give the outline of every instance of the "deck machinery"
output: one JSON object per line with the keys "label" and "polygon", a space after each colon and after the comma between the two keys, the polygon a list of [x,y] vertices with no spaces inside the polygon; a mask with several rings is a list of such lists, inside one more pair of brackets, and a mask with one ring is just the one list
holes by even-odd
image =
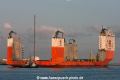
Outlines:
{"label": "deck machinery", "polygon": [[[52,37],[51,55],[51,60],[45,60],[33,61],[34,64],[35,62],[38,66],[39,67],[43,67],[43,68],[47,67],[50,68],[48,67],[56,68],[60,67],[61,68],[65,68],[74,67],[72,68],[79,67],[103,67],[109,62],[113,59],[114,55],[115,47],[115,35],[110,31],[112,30],[108,29],[102,28],[102,29],[99,35],[99,39],[98,60],[93,61],[88,59],[88,60],[77,59],[77,44],[76,44],[74,39],[70,39],[69,43],[65,42],[65,38],[63,36],[63,32],[57,31],[56,32],[54,37]],[[20,67],[18,66],[25,65],[26,61],[14,60],[11,58],[12,59],[6,58],[9,59],[5,62],[9,65],[14,66]],[[9,41],[9,37],[8,39],[8,43],[11,44],[11,48],[10,48],[11,50],[8,49],[8,51],[7,55],[13,57],[14,52],[13,50],[15,45],[13,46],[14,41],[13,39],[10,43]],[[59,32],[60,33],[62,33],[62,37],[58,37]],[[70,41],[72,40],[73,42],[71,43]],[[93,58],[96,59],[96,57]]]}

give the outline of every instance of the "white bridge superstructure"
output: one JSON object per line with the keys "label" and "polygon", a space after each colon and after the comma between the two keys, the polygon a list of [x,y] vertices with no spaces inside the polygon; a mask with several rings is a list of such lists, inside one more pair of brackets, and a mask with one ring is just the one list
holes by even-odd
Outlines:
{"label": "white bridge superstructure", "polygon": [[[102,30],[99,36],[99,61],[104,61],[106,57],[106,51],[115,51],[115,36],[111,31],[110,29],[104,29],[106,28],[102,29]],[[106,31],[105,32],[105,30],[106,30]]]}

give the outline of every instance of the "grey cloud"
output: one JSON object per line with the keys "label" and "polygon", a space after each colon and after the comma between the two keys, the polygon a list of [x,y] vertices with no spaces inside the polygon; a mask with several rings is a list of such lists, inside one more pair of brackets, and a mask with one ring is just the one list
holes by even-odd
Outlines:
{"label": "grey cloud", "polygon": [[85,33],[81,32],[77,32],[75,31],[71,28],[68,29],[70,30],[64,31],[64,33],[65,37],[76,38],[86,37],[87,35]]}
{"label": "grey cloud", "polygon": [[3,27],[6,29],[8,29],[12,28],[10,24],[8,23],[4,23]]}
{"label": "grey cloud", "polygon": [[[93,26],[87,27],[86,30],[87,31],[93,34],[94,33],[99,34],[102,28],[102,27],[97,26],[99,25],[95,25]],[[90,36],[91,36],[91,35],[90,34]]]}
{"label": "grey cloud", "polygon": [[[42,26],[38,28],[36,28],[36,37],[43,39],[47,39],[52,37],[53,36],[54,36],[56,31],[59,30],[63,32],[64,32],[65,37],[79,38],[80,37],[87,36],[85,33],[81,32],[77,32],[75,31],[71,28],[67,29],[69,30],[64,30],[60,28],[57,28],[49,26]],[[28,31],[27,35],[29,35],[29,36],[33,35],[33,30],[34,32],[33,27],[29,28]]]}
{"label": "grey cloud", "polygon": [[116,38],[120,38],[120,29],[116,29],[118,30],[113,30],[114,34],[115,34]]}

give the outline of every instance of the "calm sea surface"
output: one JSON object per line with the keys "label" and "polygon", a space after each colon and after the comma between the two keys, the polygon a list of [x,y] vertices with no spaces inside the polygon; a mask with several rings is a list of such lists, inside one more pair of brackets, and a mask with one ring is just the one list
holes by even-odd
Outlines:
{"label": "calm sea surface", "polygon": [[[54,79],[57,78],[62,78],[60,79],[59,80],[120,80],[120,66],[110,66],[107,68],[69,68],[57,69],[53,68],[55,69],[49,68],[14,68],[10,66],[6,65],[0,65],[0,80],[57,80],[59,79]],[[44,78],[46,79],[43,79]],[[73,78],[75,79],[72,79]]]}

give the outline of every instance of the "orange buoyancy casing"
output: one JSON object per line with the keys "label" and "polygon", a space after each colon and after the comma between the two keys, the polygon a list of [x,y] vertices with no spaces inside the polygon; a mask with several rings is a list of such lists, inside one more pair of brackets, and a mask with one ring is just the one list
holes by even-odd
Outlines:
{"label": "orange buoyancy casing", "polygon": [[13,53],[12,55],[13,51],[13,47],[12,46],[8,46],[7,49],[7,60],[12,60],[12,57]]}
{"label": "orange buoyancy casing", "polygon": [[52,54],[51,52],[52,56],[52,61],[64,61],[64,38],[52,38]]}

